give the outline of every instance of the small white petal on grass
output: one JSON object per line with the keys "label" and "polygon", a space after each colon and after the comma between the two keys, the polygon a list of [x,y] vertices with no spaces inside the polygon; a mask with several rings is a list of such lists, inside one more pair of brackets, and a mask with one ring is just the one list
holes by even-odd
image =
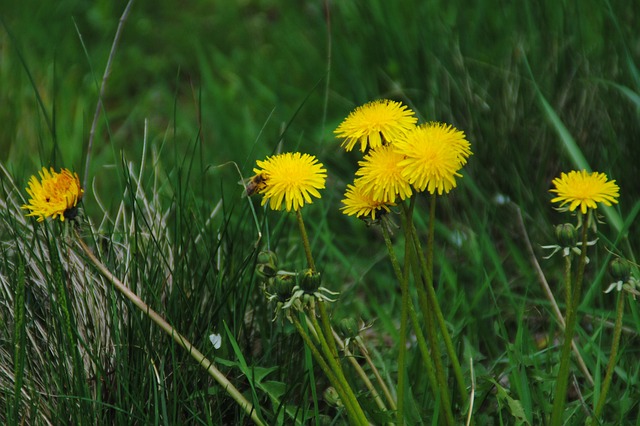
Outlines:
{"label": "small white petal on grass", "polygon": [[219,349],[221,346],[222,341],[221,336],[220,334],[214,334],[216,333],[209,335],[209,338],[211,342],[215,349]]}

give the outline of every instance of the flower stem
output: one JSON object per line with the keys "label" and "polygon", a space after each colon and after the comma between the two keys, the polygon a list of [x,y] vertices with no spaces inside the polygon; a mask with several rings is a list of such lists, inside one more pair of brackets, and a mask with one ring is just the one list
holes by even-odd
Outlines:
{"label": "flower stem", "polygon": [[[365,372],[347,346],[334,330],[333,332],[333,336],[339,347],[343,350],[345,357],[350,363],[369,391],[379,409],[382,411],[388,411],[388,410],[381,396]],[[365,350],[361,346],[360,348],[362,353],[373,370],[377,378],[380,378],[379,374],[374,366]]]}
{"label": "flower stem", "polygon": [[[431,348],[430,359],[434,367],[435,375],[437,386],[434,390],[435,394],[440,396],[440,403],[445,415],[446,424],[453,425],[454,423],[452,412],[451,399],[447,382],[441,358],[436,326],[434,320],[433,314],[435,307],[430,306],[430,302],[425,287],[421,282],[426,280],[426,273],[424,269],[425,262],[421,254],[422,252],[418,245],[416,245],[414,236],[415,232],[411,217],[411,211],[409,208],[404,221],[406,236],[407,240],[414,243],[407,246],[411,249],[407,252],[416,282],[416,288],[418,295],[418,302],[423,315],[423,322],[425,323],[427,339]],[[419,262],[423,267],[422,269],[418,264]],[[421,351],[424,357],[425,352]],[[427,368],[427,372],[431,371]],[[425,363],[428,362],[425,358]]]}
{"label": "flower stem", "polygon": [[296,210],[296,216],[299,227],[303,245],[307,259],[308,266],[312,271],[316,271],[314,260],[312,254],[308,237],[305,226],[300,209]]}
{"label": "flower stem", "polygon": [[246,399],[242,394],[215,366],[182,335],[146,304],[114,275],[109,270],[92,252],[76,231],[77,242],[89,259],[109,282],[119,291],[173,339],[177,344],[185,349],[209,374],[240,406],[251,418],[256,425],[265,426],[253,404]]}
{"label": "flower stem", "polygon": [[601,414],[603,409],[611,382],[616,362],[622,328],[622,322],[624,310],[625,300],[623,297],[623,291],[619,291],[617,299],[617,312],[612,344],[610,355],[604,380],[602,384],[600,395],[594,412],[593,418],[597,421]]}
{"label": "flower stem", "polygon": [[[322,330],[318,325],[314,310],[311,311],[311,320],[317,334],[318,340],[330,366],[332,367],[336,378],[344,389],[345,397],[348,398],[352,407],[352,413],[361,424],[368,424],[366,417],[352,389],[347,381],[339,361],[335,340],[332,338],[333,332],[325,306],[323,301],[319,300],[317,304],[320,318],[322,323]],[[316,271],[315,263],[312,255],[309,241],[302,215],[299,209],[295,212],[300,231],[309,269]]]}
{"label": "flower stem", "polygon": [[401,320],[398,347],[398,370],[397,387],[396,391],[397,395],[397,408],[396,423],[400,426],[404,426],[404,402],[405,390],[406,368],[406,348],[409,296],[408,280],[410,264],[409,261],[410,242],[408,238],[405,239],[405,250],[404,273],[401,271],[390,237],[388,228],[384,223],[381,227],[383,236],[396,277],[400,284],[401,290]]}
{"label": "flower stem", "polygon": [[[338,393],[343,404],[346,410],[351,423],[357,425],[368,425],[368,421],[351,388],[343,377],[345,376],[340,377],[341,370],[336,369],[335,363],[335,359],[331,357],[324,358],[302,326],[296,315],[291,316],[294,325],[308,347],[311,351],[316,361]],[[313,319],[310,319],[316,337],[319,342],[323,346],[319,331],[317,324],[313,324]],[[305,317],[309,320],[309,316]],[[327,346],[325,341],[324,346]]]}
{"label": "flower stem", "polygon": [[[568,384],[570,361],[572,342],[578,318],[577,311],[580,299],[583,279],[586,262],[586,256],[588,225],[586,221],[582,226],[582,242],[577,274],[575,284],[569,293],[570,295],[566,309],[566,314],[564,339],[561,353],[560,364],[554,395],[554,398],[550,423],[551,426],[561,426],[566,399]],[[570,281],[566,285],[571,286]]]}
{"label": "flower stem", "polygon": [[423,251],[413,221],[409,220],[408,222],[411,228],[411,237],[413,240],[424,278],[426,291],[430,307],[441,331],[447,353],[450,359],[462,404],[466,407],[469,401],[461,367],[441,309],[439,305],[433,284],[433,265],[435,222],[435,209],[437,196],[433,193],[430,204],[429,223],[426,258],[419,255]]}
{"label": "flower stem", "polygon": [[[303,245],[307,259],[307,262],[310,269],[315,272],[316,268],[311,249],[303,218],[300,210],[296,210],[296,216],[299,227]],[[325,336],[332,336],[332,329],[326,308],[322,300],[318,300],[318,307],[319,313],[323,327]],[[334,340],[327,337],[328,344],[332,354],[336,359],[338,355]]]}
{"label": "flower stem", "polygon": [[[393,397],[388,387],[385,383],[380,374],[377,368],[373,362],[365,345],[360,339],[357,339],[357,343],[361,353],[365,358],[378,382],[392,410],[396,410],[397,408],[396,402]],[[358,362],[354,363],[359,366]]]}

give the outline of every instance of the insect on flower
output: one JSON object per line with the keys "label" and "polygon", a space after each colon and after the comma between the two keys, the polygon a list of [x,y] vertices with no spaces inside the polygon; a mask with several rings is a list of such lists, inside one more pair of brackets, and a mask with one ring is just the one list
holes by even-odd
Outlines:
{"label": "insect on flower", "polygon": [[252,177],[244,180],[239,183],[245,187],[245,191],[242,197],[251,196],[262,191],[266,187],[267,179],[267,173],[258,173]]}

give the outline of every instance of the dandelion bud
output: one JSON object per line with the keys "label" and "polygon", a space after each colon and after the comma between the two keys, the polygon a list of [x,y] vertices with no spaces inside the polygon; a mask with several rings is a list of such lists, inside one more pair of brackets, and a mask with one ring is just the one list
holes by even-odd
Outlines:
{"label": "dandelion bud", "polygon": [[258,254],[257,259],[257,263],[260,264],[267,264],[273,266],[274,268],[276,267],[278,263],[277,256],[274,251],[269,250],[265,250],[267,251],[262,251]]}
{"label": "dandelion bud", "polygon": [[257,260],[256,271],[259,276],[264,279],[273,278],[277,273],[277,257],[275,253],[271,251],[263,251],[258,254]]}
{"label": "dandelion bud", "polygon": [[630,278],[630,266],[628,261],[624,259],[616,257],[609,264],[609,272],[615,281],[620,281],[624,283],[628,282]]}
{"label": "dandelion bud", "polygon": [[560,225],[556,226],[555,231],[556,237],[561,247],[574,247],[576,244],[576,230],[574,226],[570,223],[565,223]]}
{"label": "dandelion bud", "polygon": [[338,324],[338,329],[345,338],[353,339],[359,335],[360,328],[357,321],[353,318],[343,318]]}
{"label": "dandelion bud", "polygon": [[316,292],[320,286],[321,280],[321,273],[317,272],[310,269],[306,269],[298,274],[299,287],[307,294],[312,294]]}
{"label": "dandelion bud", "polygon": [[280,271],[275,277],[273,283],[273,287],[274,291],[277,295],[279,300],[283,301],[288,300],[291,296],[293,292],[293,288],[295,284],[294,276],[289,273],[283,273]]}

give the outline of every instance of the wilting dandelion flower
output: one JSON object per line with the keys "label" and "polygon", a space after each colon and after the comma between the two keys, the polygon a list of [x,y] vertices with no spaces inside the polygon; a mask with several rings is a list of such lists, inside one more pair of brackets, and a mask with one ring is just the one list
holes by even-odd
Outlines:
{"label": "wilting dandelion flower", "polygon": [[597,209],[597,203],[602,203],[609,206],[616,202],[619,195],[619,188],[614,179],[608,182],[606,174],[597,172],[590,173],[585,170],[580,171],[570,171],[568,174],[563,172],[559,178],[555,178],[552,182],[556,187],[549,192],[553,192],[558,195],[550,201],[554,203],[559,202],[561,208],[569,203],[568,210],[573,211],[579,206],[582,214],[586,214],[588,209]]}
{"label": "wilting dandelion flower", "polygon": [[27,209],[31,211],[27,216],[37,216],[39,222],[43,221],[46,217],[59,218],[63,221],[67,218],[73,218],[75,215],[75,208],[82,197],[84,192],[82,188],[77,174],[71,172],[67,169],[62,169],[59,173],[55,172],[53,168],[48,169],[44,167],[39,173],[40,180],[34,175],[30,179],[26,190],[30,197],[28,204],[23,205],[21,209]]}
{"label": "wilting dandelion flower", "polygon": [[413,111],[399,102],[388,100],[376,100],[356,108],[338,127],[334,132],[339,137],[344,139],[342,145],[346,151],[351,151],[357,142],[360,142],[360,148],[363,153],[368,148],[376,148],[384,144],[393,142],[405,133],[414,127],[417,120]]}
{"label": "wilting dandelion flower", "polygon": [[357,179],[353,185],[348,183],[347,189],[344,195],[346,197],[341,201],[344,205],[341,209],[343,213],[349,216],[355,216],[359,218],[369,218],[375,221],[376,219],[376,214],[380,215],[390,211],[389,206],[394,205],[379,201],[375,201],[369,192],[363,189],[361,179]]}
{"label": "wilting dandelion flower", "polygon": [[360,185],[364,191],[369,193],[374,200],[385,203],[393,203],[398,196],[403,200],[412,196],[412,189],[410,183],[402,174],[402,169],[399,164],[403,159],[402,155],[394,151],[390,145],[386,145],[370,151],[365,155],[363,161],[359,161],[360,168],[356,171],[356,175],[359,176]]}
{"label": "wilting dandelion flower", "polygon": [[456,177],[462,177],[458,172],[467,161],[468,157],[472,154],[469,143],[465,138],[464,132],[444,123],[431,122],[416,127],[393,145],[395,151],[405,157],[399,164],[402,169],[402,175],[419,191],[426,190],[432,194],[436,192],[440,195],[444,192],[448,193],[451,189],[456,187]]}
{"label": "wilting dandelion flower", "polygon": [[263,185],[256,191],[263,195],[262,206],[269,202],[269,206],[274,210],[282,210],[283,202],[287,211],[296,211],[306,203],[312,203],[311,195],[318,198],[322,197],[317,189],[324,189],[327,175],[323,166],[313,155],[297,153],[285,153],[272,156],[262,161],[257,160],[257,167],[253,169],[254,173],[262,177]]}

